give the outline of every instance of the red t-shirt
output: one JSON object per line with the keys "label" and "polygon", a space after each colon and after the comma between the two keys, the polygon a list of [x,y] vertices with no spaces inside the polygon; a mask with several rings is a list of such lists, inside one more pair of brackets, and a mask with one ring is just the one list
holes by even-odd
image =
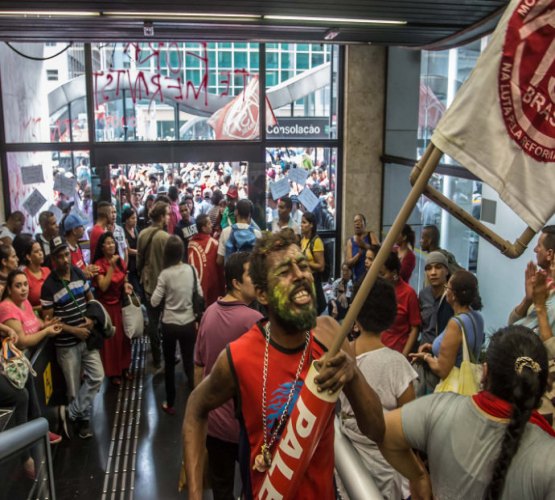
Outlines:
{"label": "red t-shirt", "polygon": [[28,300],[34,308],[41,305],[40,298],[42,286],[44,282],[51,272],[49,268],[45,267],[41,267],[41,277],[39,278],[35,277],[30,271],[26,266],[24,269],[24,271],[27,277],[29,285],[29,291]]}
{"label": "red t-shirt", "polygon": [[411,327],[421,325],[421,319],[419,305],[417,295],[413,288],[400,278],[395,287],[397,303],[397,313],[394,324],[388,329],[381,333],[381,340],[384,345],[392,349],[402,352],[407,342]]}
{"label": "red t-shirt", "polygon": [[401,268],[399,273],[402,279],[407,283],[409,282],[416,265],[416,258],[414,252],[411,250],[409,248],[405,255],[401,261]]}
{"label": "red t-shirt", "polygon": [[[260,452],[263,442],[262,405],[263,364],[265,348],[265,336],[258,325],[254,325],[251,329],[237,340],[228,345],[229,358],[239,391],[238,398],[240,403],[241,425],[244,431],[240,436],[248,441],[243,449],[248,450],[248,455],[239,456],[243,477],[249,481],[253,499],[258,497],[266,474],[253,470],[254,459]],[[333,481],[334,463],[334,434],[333,415],[331,415],[313,455],[296,495],[300,499],[335,500],[335,493]],[[284,349],[270,342],[268,360],[267,397],[269,432],[278,421],[286,401],[300,361],[304,346],[294,351]],[[311,335],[310,343],[295,395],[289,407],[290,415],[312,361],[321,358],[324,353],[324,347]],[[270,451],[274,452],[278,444],[276,442]]]}
{"label": "red t-shirt", "polygon": [[24,301],[21,309],[10,300],[5,300],[0,303],[0,323],[4,323],[9,320],[13,319],[21,322],[22,328],[25,335],[31,335],[37,333],[40,329],[41,325],[36,315],[34,314],[32,305],[28,300]]}
{"label": "red t-shirt", "polygon": [[82,251],[79,245],[78,245],[74,248],[69,245],[68,243],[68,247],[70,251],[72,265],[82,270],[84,270],[86,266],[84,260]]}
{"label": "red t-shirt", "polygon": [[95,224],[92,229],[92,230],[90,234],[90,260],[92,261],[94,258],[96,246],[101,235],[105,232],[106,232],[106,229],[98,224]]}

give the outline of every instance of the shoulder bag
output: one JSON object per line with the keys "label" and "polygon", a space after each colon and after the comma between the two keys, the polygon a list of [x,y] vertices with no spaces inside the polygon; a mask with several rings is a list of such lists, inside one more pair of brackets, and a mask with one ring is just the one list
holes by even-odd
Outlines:
{"label": "shoulder bag", "polygon": [[144,330],[144,320],[140,302],[134,291],[129,295],[125,294],[123,299],[122,306],[123,329],[126,336],[130,339],[142,337]]}
{"label": "shoulder bag", "polygon": [[192,265],[188,264],[190,266],[193,273],[193,285],[192,302],[194,315],[197,322],[200,322],[201,319],[205,310],[205,302],[203,296],[198,293],[198,286],[197,275],[196,271]]}
{"label": "shoulder bag", "polygon": [[19,350],[10,339],[6,338],[2,342],[2,352],[0,358],[1,373],[5,376],[12,385],[18,389],[23,389],[27,381],[30,372],[33,376],[37,376],[29,360],[24,353]]}
{"label": "shoulder bag", "polygon": [[463,321],[455,315],[454,319],[460,327],[462,335],[463,351],[463,359],[460,368],[454,366],[451,370],[448,376],[437,385],[434,392],[454,392],[463,395],[469,396],[475,394],[479,391],[483,368],[481,364],[478,364],[474,358],[474,354],[469,352],[466,333]]}

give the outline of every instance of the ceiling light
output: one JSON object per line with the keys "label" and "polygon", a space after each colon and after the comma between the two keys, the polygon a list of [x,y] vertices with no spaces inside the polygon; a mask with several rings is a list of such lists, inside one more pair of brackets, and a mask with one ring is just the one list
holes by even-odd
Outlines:
{"label": "ceiling light", "polygon": [[195,20],[208,20],[231,21],[247,21],[260,20],[262,16],[258,15],[248,14],[216,13],[188,13],[178,12],[156,11],[132,11],[128,12],[124,11],[104,11],[101,15],[112,17],[119,17],[124,18],[135,17],[151,19],[169,19],[182,20],[186,19]]}
{"label": "ceiling light", "polygon": [[324,35],[324,39],[328,41],[334,40],[339,34],[340,32],[338,28],[331,28],[327,30]]}
{"label": "ceiling light", "polygon": [[100,16],[100,13],[96,11],[30,11],[0,10],[0,17],[10,16],[25,17],[89,17]]}
{"label": "ceiling light", "polygon": [[319,22],[349,24],[374,24],[397,25],[404,25],[408,23],[406,21],[371,19],[349,18],[338,18],[316,17],[294,16],[270,15],[265,15],[263,19],[272,20],[297,21],[306,22]]}

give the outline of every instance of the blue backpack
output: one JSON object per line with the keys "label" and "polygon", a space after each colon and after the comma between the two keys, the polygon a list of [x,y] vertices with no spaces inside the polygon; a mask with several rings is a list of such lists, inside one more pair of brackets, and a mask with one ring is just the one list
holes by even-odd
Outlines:
{"label": "blue backpack", "polygon": [[239,228],[236,223],[231,226],[231,233],[225,245],[225,256],[226,260],[231,254],[241,251],[251,252],[253,250],[256,240],[255,228],[253,224],[251,224],[246,228]]}

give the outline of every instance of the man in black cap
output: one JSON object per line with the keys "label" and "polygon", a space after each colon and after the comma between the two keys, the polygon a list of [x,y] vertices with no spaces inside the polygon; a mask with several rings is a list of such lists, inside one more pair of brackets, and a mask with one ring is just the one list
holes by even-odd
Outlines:
{"label": "man in black cap", "polygon": [[85,316],[87,304],[93,297],[88,283],[82,271],[71,264],[71,256],[68,246],[61,237],[57,236],[50,241],[50,248],[54,267],[53,271],[44,282],[41,293],[42,312],[44,319],[60,318],[63,332],[55,338],[57,360],[63,372],[67,386],[68,406],[60,407],[60,420],[66,436],[70,437],[68,426],[70,422],[74,423],[80,438],[85,439],[93,436],[90,426],[90,416],[94,398],[100,387],[104,377],[104,371],[98,349],[89,349],[86,341],[93,327],[93,321]]}

